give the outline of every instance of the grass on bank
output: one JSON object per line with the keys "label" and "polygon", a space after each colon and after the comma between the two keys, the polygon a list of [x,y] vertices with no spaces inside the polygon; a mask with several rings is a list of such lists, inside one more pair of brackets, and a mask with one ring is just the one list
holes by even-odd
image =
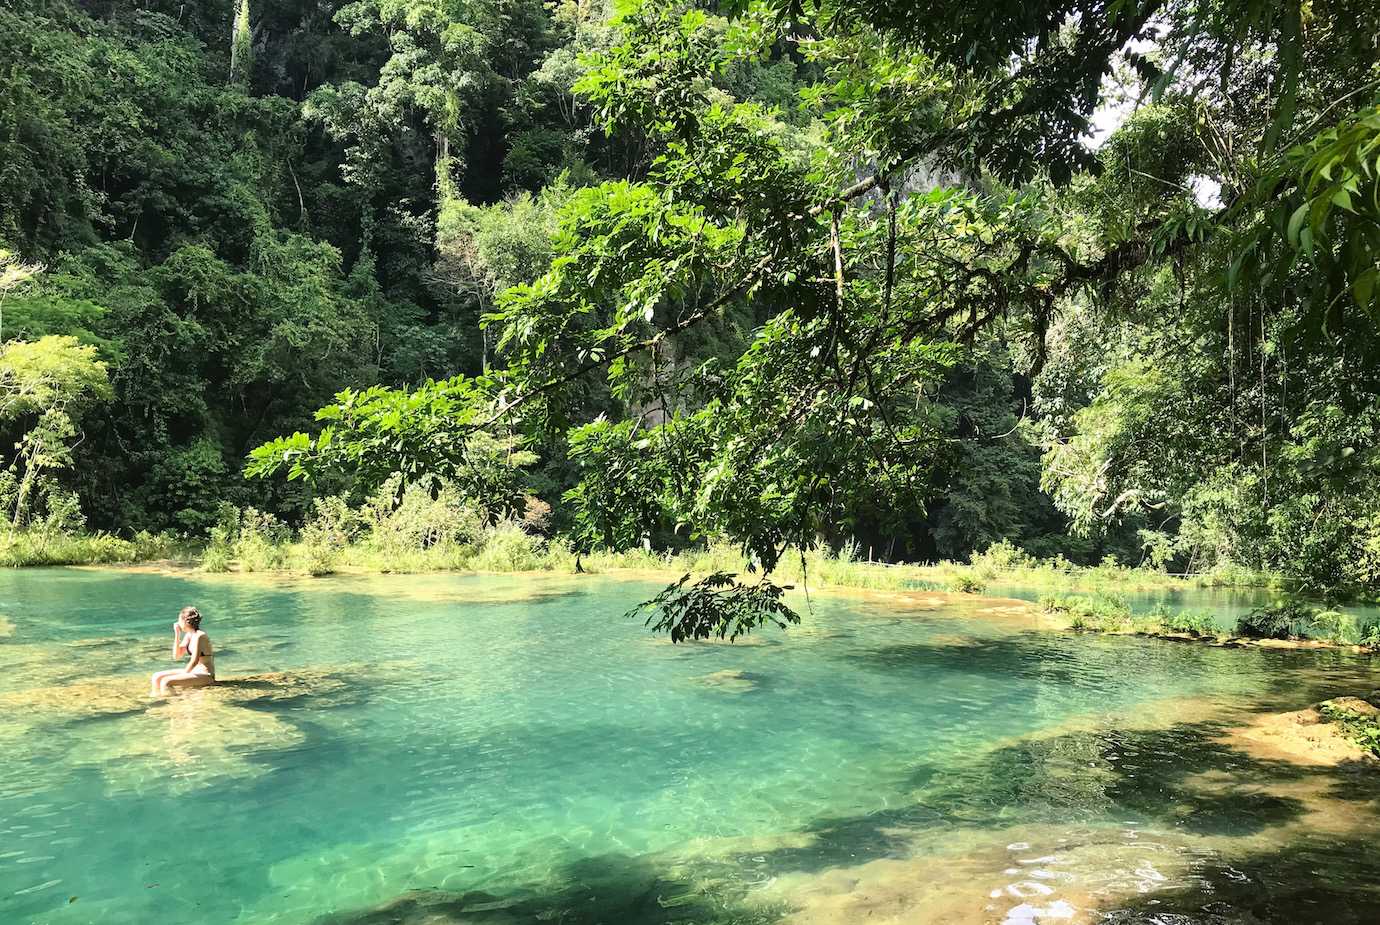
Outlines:
{"label": "grass on bank", "polygon": [[1198,636],[1218,636],[1219,632],[1217,620],[1211,612],[1198,610],[1173,611],[1162,605],[1145,614],[1135,614],[1127,600],[1119,595],[1106,593],[1090,595],[1048,595],[1040,599],[1040,606],[1045,612],[1065,617],[1073,630],[1113,633],[1171,633]]}
{"label": "grass on bank", "polygon": [[[445,490],[434,498],[423,492],[407,492],[399,502],[392,499],[355,509],[334,498],[318,500],[314,516],[296,533],[267,513],[229,510],[214,529],[201,561],[205,571],[282,571],[321,576],[339,570],[382,572],[474,571],[499,572],[542,570],[570,573],[578,567],[590,573],[629,569],[700,575],[718,571],[748,574],[755,571],[737,548],[723,543],[670,552],[637,549],[618,551],[598,550],[577,555],[565,539],[542,537],[544,523],[511,521],[489,524]],[[1144,590],[1192,587],[1194,583],[1160,572],[1123,566],[1109,559],[1096,567],[1079,567],[1064,559],[1037,561],[1009,543],[998,543],[964,563],[943,562],[937,565],[882,564],[861,560],[857,545],[788,553],[773,572],[773,579],[782,584],[891,591],[938,590],[980,593],[996,583],[1035,588]]]}
{"label": "grass on bank", "polygon": [[[443,491],[436,498],[420,491],[353,509],[339,499],[321,499],[303,529],[295,531],[265,512],[227,506],[203,547],[173,535],[140,533],[132,539],[40,529],[0,534],[0,565],[132,564],[140,561],[175,560],[210,571],[279,572],[320,576],[342,571],[386,573],[547,571],[570,574],[578,567],[591,574],[621,570],[702,575],[722,571],[747,575],[753,571],[738,549],[725,543],[667,553],[641,549],[576,553],[565,539],[544,537],[541,519],[488,523],[463,502]],[[1352,614],[1296,602],[1257,610],[1241,618],[1229,634],[1208,611],[1160,608],[1136,615],[1124,595],[1148,590],[1183,590],[1201,586],[1269,584],[1262,576],[1230,569],[1186,578],[1106,560],[1096,566],[1078,566],[1062,558],[1038,560],[1003,541],[961,563],[943,562],[935,565],[881,564],[861,559],[856,545],[787,554],[772,575],[777,583],[808,587],[898,591],[935,590],[980,593],[1005,585],[1049,592],[1039,601],[1044,611],[1064,617],[1073,629],[1082,631],[1319,640],[1380,648],[1380,625],[1361,626]]]}
{"label": "grass on bank", "polygon": [[1240,617],[1228,632],[1209,610],[1173,610],[1161,605],[1146,613],[1135,614],[1125,598],[1115,594],[1047,595],[1040,600],[1041,610],[1067,619],[1071,630],[1115,634],[1184,635],[1208,639],[1236,638],[1286,640],[1311,640],[1340,645],[1380,648],[1380,623],[1363,625],[1353,614],[1300,602],[1291,602],[1258,608]]}
{"label": "grass on bank", "polygon": [[[171,559],[210,571],[281,572],[320,576],[342,571],[389,573],[551,571],[569,573],[579,566],[588,573],[629,570],[706,574],[717,570],[750,574],[749,563],[737,548],[724,543],[671,552],[636,549],[620,551],[598,550],[578,555],[564,538],[545,538],[528,525],[513,521],[490,524],[444,517],[406,505],[391,513],[362,523],[350,513],[337,511],[310,521],[301,531],[293,531],[270,515],[250,509],[229,511],[205,543],[174,535],[141,533],[129,540],[106,534],[18,531],[0,535],[0,566],[127,564]],[[885,564],[860,559],[855,546],[787,554],[772,575],[779,583],[886,591],[936,590],[981,593],[998,584],[1038,589],[1136,591],[1193,587],[1209,579],[1190,581],[1158,572],[1106,562],[1094,567],[1077,566],[1063,559],[1036,561],[1009,544],[999,543],[965,563],[945,562],[933,565]]]}
{"label": "grass on bank", "polygon": [[[666,553],[641,549],[576,553],[562,537],[546,537],[545,512],[538,511],[520,521],[489,523],[450,487],[435,494],[410,488],[399,497],[387,492],[357,508],[338,498],[321,498],[301,530],[294,530],[268,513],[225,505],[208,541],[199,548],[173,536],[141,534],[131,540],[48,530],[13,533],[0,547],[0,564],[15,565],[107,564],[169,559],[198,563],[204,571],[286,572],[319,576],[342,570],[387,573],[450,571],[508,572],[542,570],[569,573],[579,567],[590,573],[627,569],[699,574],[723,571],[749,575],[753,570],[737,548],[723,543]],[[1059,593],[1078,591],[1110,594],[1187,588],[1209,584],[1260,583],[1262,576],[1226,571],[1185,579],[1149,569],[1129,567],[1109,559],[1093,567],[1078,566],[1061,557],[1039,561],[1008,542],[1000,542],[964,563],[944,562],[934,565],[882,564],[863,560],[856,545],[786,554],[772,576],[777,583],[886,591],[939,590],[979,593],[1006,585]]]}
{"label": "grass on bank", "polygon": [[129,540],[105,533],[75,533],[37,529],[7,531],[0,534],[0,567],[121,564],[129,564],[159,560],[173,560],[192,564],[198,560],[200,546],[173,534],[155,534],[141,532]]}

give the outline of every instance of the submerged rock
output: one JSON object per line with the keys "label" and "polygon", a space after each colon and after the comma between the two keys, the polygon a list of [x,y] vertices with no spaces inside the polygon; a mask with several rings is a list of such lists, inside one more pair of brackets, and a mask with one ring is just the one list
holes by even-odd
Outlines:
{"label": "submerged rock", "polygon": [[1291,639],[1278,639],[1246,637],[1238,637],[1231,641],[1242,645],[1273,649],[1333,649],[1337,648],[1359,650],[1354,646],[1322,640],[1297,638]]}
{"label": "submerged rock", "polygon": [[351,686],[348,672],[336,669],[298,669],[289,671],[269,672],[220,679],[214,686],[195,690],[198,695],[209,699],[231,704],[244,704],[291,701],[306,697],[315,697],[335,694],[345,690]]}
{"label": "submerged rock", "polygon": [[363,677],[375,679],[407,668],[403,664],[310,668],[225,677],[212,686],[175,691],[161,697],[149,696],[148,674],[92,677],[61,684],[41,684],[0,694],[0,715],[10,721],[5,724],[11,731],[35,728],[54,723],[140,714],[171,702],[189,699],[232,706],[287,702],[307,698],[327,698],[352,690]]}
{"label": "submerged rock", "polygon": [[761,629],[754,632],[742,635],[733,640],[714,636],[704,639],[686,639],[679,642],[673,642],[670,637],[659,633],[645,638],[644,644],[658,646],[672,646],[683,651],[694,651],[713,646],[757,647],[782,645],[781,639],[767,638],[764,634],[770,630]]}
{"label": "submerged rock", "polygon": [[731,669],[716,672],[694,679],[698,683],[704,686],[733,693],[744,693],[757,689],[759,680],[757,676],[738,670]]}
{"label": "submerged rock", "polygon": [[256,760],[257,753],[298,746],[306,734],[275,712],[248,708],[253,704],[337,693],[350,687],[348,678],[339,671],[317,669],[230,678],[215,686],[177,691],[163,697],[149,696],[147,675],[91,677],[69,683],[44,685],[0,693],[0,741],[7,756],[21,760],[51,760],[54,748],[65,755],[63,760],[99,771],[112,792],[160,788],[187,791],[227,778],[248,778],[271,772],[272,764]]}
{"label": "submerged rock", "polygon": [[318,925],[481,925],[523,925],[536,921],[560,921],[560,911],[541,908],[530,900],[512,897],[500,898],[484,892],[457,893],[444,890],[412,890],[374,907],[349,913],[337,913],[318,920]]}
{"label": "submerged rock", "polygon": [[0,712],[31,720],[39,720],[91,718],[141,712],[150,705],[147,679],[142,677],[108,676],[88,678],[66,684],[39,686],[0,694]]}
{"label": "submerged rock", "polygon": [[541,584],[533,584],[525,586],[508,589],[469,593],[459,592],[446,599],[459,604],[472,604],[497,605],[519,603],[540,603],[587,593],[587,588],[571,587],[548,587]]}
{"label": "submerged rock", "polygon": [[1026,617],[1031,615],[1034,607],[1027,603],[1021,602],[1010,604],[998,604],[979,607],[974,610],[975,614],[986,616],[1009,617]]}
{"label": "submerged rock", "polygon": [[[120,636],[96,637],[63,640],[61,644],[70,648],[87,649],[96,649],[110,647],[126,648],[136,646],[145,649],[152,648],[148,639],[130,635]],[[165,652],[169,649],[166,640],[161,640],[157,646],[158,651]]]}
{"label": "submerged rock", "polygon": [[1099,919],[1095,891],[1137,894],[1155,889],[1133,871],[1144,866],[1145,849],[1109,839],[1079,845],[1049,834],[1039,849],[1015,838],[1033,838],[1046,832],[1026,826],[1020,830],[995,831],[974,837],[959,835],[952,847],[928,845],[898,852],[899,856],[857,860],[847,865],[816,870],[790,871],[774,878],[750,898],[759,909],[787,909],[782,925],[849,925],[860,922],[893,925],[930,922],[952,925],[1026,925],[1036,923],[1085,922]]}
{"label": "submerged rock", "polygon": [[901,600],[909,609],[922,610],[935,610],[954,604],[954,597],[950,594],[942,594],[934,592],[926,594],[905,593]]}
{"label": "submerged rock", "polygon": [[969,635],[949,633],[951,634],[936,634],[927,638],[925,642],[929,645],[947,648],[965,648],[984,644],[985,640]]}
{"label": "submerged rock", "polygon": [[6,615],[0,615],[0,638],[5,638],[13,635],[15,630],[15,625]]}
{"label": "submerged rock", "polygon": [[75,759],[100,771],[112,791],[140,790],[146,787],[165,788],[183,792],[212,784],[223,779],[248,779],[272,772],[272,763],[255,760],[257,754],[298,746],[306,737],[299,728],[273,714],[194,694],[211,691],[209,687],[165,700],[137,715],[121,719],[103,735],[89,737]]}

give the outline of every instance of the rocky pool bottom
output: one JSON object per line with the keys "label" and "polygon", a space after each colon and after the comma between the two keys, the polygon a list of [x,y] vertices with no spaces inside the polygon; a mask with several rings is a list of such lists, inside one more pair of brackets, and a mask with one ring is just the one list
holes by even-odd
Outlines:
{"label": "rocky pool bottom", "polygon": [[[1026,923],[1355,923],[1380,921],[1380,772],[1332,729],[1288,714],[1330,697],[1380,689],[1380,674],[1369,658],[1341,651],[1225,650],[1136,637],[1077,638],[1051,630],[1033,608],[1015,601],[929,594],[812,597],[802,627],[735,645],[670,646],[620,615],[656,586],[605,579],[412,577],[304,581],[44,569],[0,575],[0,922],[147,922],[151,921],[389,923]],[[146,698],[146,673],[166,666],[172,617],[185,602],[204,609],[225,684],[157,701]]]}

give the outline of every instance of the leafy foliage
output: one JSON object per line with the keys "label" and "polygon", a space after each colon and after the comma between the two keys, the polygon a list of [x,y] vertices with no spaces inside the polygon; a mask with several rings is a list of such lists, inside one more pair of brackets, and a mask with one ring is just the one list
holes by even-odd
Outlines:
{"label": "leafy foliage", "polygon": [[[109,376],[103,415],[31,407],[4,422],[24,456],[10,497],[47,491],[53,517],[102,529],[210,532],[222,565],[235,553],[220,503],[311,529],[312,571],[332,569],[347,509],[454,563],[481,546],[498,562],[528,562],[549,533],[581,555],[727,547],[764,574],[854,543],[884,559],[960,558],[1002,542],[1062,563],[1115,557],[1163,571],[1256,570],[1284,573],[1312,591],[1362,591],[1380,583],[1380,331],[1376,328],[1380,162],[1375,5],[1356,2],[1043,0],[976,7],[944,0],[832,0],[811,6],[761,0],[710,7],[661,0],[599,5],[508,0],[362,0],[325,4],[108,5],[29,0],[0,11],[0,240],[21,257],[0,252],[0,337],[62,342]],[[1094,113],[1118,96],[1143,102],[1107,137],[1089,138]],[[754,606],[730,581],[687,599],[687,606]],[[970,587],[992,579],[975,559]]]}
{"label": "leafy foliage", "polygon": [[1081,595],[1050,595],[1042,598],[1040,602],[1041,609],[1048,613],[1064,615],[1070,620],[1070,628],[1077,630],[1095,630],[1107,632],[1129,631],[1132,627],[1132,615],[1130,606],[1123,596],[1111,595],[1085,596]]}
{"label": "leafy foliage", "polygon": [[245,474],[252,478],[268,477],[285,468],[289,480],[325,481],[345,488],[359,499],[374,494],[386,483],[392,484],[399,500],[413,486],[435,495],[447,484],[482,506],[493,520],[521,516],[529,487],[522,470],[538,461],[536,454],[521,448],[519,437],[497,437],[471,427],[486,410],[481,382],[461,376],[440,382],[428,382],[413,390],[373,387],[358,393],[350,389],[337,394],[335,403],[318,410],[316,418],[325,424],[315,436],[299,432],[266,443],[252,450]]}
{"label": "leafy foliage", "polygon": [[13,494],[5,492],[7,514],[14,527],[23,527],[29,522],[36,497],[47,507],[46,523],[79,526],[74,497],[51,484],[48,475],[73,465],[73,447],[78,439],[77,423],[86,407],[111,396],[105,364],[96,358],[96,348],[79,344],[74,337],[50,335],[33,342],[11,341],[0,347],[0,424],[17,434],[7,472],[14,484]]}
{"label": "leafy foliage", "polygon": [[1363,715],[1359,712],[1325,703],[1322,708],[1323,715],[1329,721],[1339,723],[1347,735],[1361,747],[1380,758],[1380,722],[1374,715]]}
{"label": "leafy foliage", "polygon": [[1218,631],[1218,624],[1215,615],[1210,612],[1185,610],[1169,614],[1161,618],[1165,628],[1172,632],[1178,632],[1198,636],[1215,636]]}
{"label": "leafy foliage", "polygon": [[667,632],[674,644],[688,640],[703,640],[712,637],[731,641],[765,624],[773,624],[783,629],[799,622],[800,617],[783,602],[782,596],[789,588],[776,585],[764,578],[751,585],[740,583],[732,573],[716,572],[692,582],[689,573],[659,593],[656,597],[633,608],[625,617],[639,617],[646,613],[646,624],[656,632]]}
{"label": "leafy foliage", "polygon": [[1258,608],[1242,616],[1235,625],[1237,635],[1253,638],[1276,639],[1298,638],[1306,635],[1307,629],[1313,622],[1314,609],[1305,604],[1290,602],[1283,604]]}
{"label": "leafy foliage", "polygon": [[[1324,325],[1338,321],[1334,302],[1345,292],[1361,311],[1373,318],[1379,305],[1380,243],[1374,231],[1380,216],[1380,101],[1375,101],[1287,151],[1277,166],[1262,172],[1254,188],[1235,209],[1238,213],[1260,208],[1263,220],[1239,235],[1234,243],[1239,252],[1231,269],[1231,280],[1255,280],[1269,292],[1273,281],[1291,279],[1303,289],[1306,310]],[[1311,273],[1293,273],[1299,258],[1311,265]]]}

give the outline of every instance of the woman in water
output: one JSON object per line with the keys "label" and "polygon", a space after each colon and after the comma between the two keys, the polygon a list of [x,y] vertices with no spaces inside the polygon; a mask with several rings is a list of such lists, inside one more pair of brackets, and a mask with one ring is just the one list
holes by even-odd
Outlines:
{"label": "woman in water", "polygon": [[167,693],[172,688],[208,686],[215,683],[214,655],[208,635],[200,629],[201,615],[195,607],[188,606],[183,608],[173,626],[174,632],[173,658],[190,657],[187,665],[183,669],[157,672],[151,677],[151,694]]}

